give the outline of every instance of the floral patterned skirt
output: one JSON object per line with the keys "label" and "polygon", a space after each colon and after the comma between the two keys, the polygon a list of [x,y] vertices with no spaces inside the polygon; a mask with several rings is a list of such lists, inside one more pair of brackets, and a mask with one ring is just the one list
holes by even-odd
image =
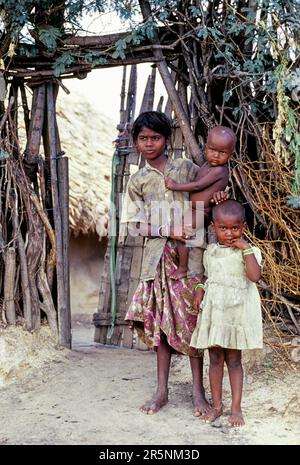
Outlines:
{"label": "floral patterned skirt", "polygon": [[174,242],[167,242],[164,251],[157,268],[154,280],[141,281],[138,286],[126,315],[125,319],[132,321],[134,327],[139,335],[149,348],[156,349],[160,344],[162,334],[164,334],[169,345],[173,350],[173,352],[193,356],[202,356],[203,352],[201,350],[190,347],[190,340],[197,321],[197,314],[192,307],[192,301],[194,288],[201,278],[197,276],[175,280],[169,277],[176,268],[177,254]]}

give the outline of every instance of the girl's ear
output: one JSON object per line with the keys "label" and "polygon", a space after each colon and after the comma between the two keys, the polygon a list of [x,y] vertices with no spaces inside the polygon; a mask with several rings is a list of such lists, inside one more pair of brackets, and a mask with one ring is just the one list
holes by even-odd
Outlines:
{"label": "girl's ear", "polygon": [[210,225],[214,232],[215,232],[215,223],[214,225],[213,221],[211,221]]}
{"label": "girl's ear", "polygon": [[245,222],[243,222],[242,227],[242,231],[243,233],[246,228],[247,226],[247,223]]}

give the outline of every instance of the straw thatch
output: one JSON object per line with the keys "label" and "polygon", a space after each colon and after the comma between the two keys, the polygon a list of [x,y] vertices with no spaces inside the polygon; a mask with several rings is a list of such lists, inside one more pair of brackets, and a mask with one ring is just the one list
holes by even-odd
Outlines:
{"label": "straw thatch", "polygon": [[111,162],[114,149],[112,141],[117,133],[113,121],[96,110],[94,106],[81,95],[77,94],[66,95],[62,93],[58,96],[57,107],[57,115],[62,149],[69,158],[70,206],[70,229],[75,236],[80,233],[84,234],[96,232],[99,237],[107,236],[109,206],[111,179]]}

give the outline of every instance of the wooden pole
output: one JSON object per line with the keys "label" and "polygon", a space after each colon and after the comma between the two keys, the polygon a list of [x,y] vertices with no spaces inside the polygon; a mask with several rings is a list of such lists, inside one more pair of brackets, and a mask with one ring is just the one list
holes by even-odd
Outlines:
{"label": "wooden pole", "polygon": [[63,264],[65,298],[66,309],[64,320],[67,347],[71,347],[71,317],[70,294],[70,268],[69,264],[70,246],[69,217],[69,161],[67,157],[63,157],[57,159],[57,169],[59,184],[58,182],[59,196],[59,201],[62,224],[62,242]]}
{"label": "wooden pole", "polygon": [[[70,292],[70,240],[69,217],[69,159],[63,156],[65,152],[62,152],[57,121],[55,112],[54,116],[55,120],[56,137],[57,159],[58,187],[59,203],[62,222],[62,241],[63,263],[65,297],[66,308],[65,319],[65,329],[68,347],[71,348],[71,315]],[[58,95],[60,81],[58,79],[54,88],[54,99],[56,104],[57,95]]]}
{"label": "wooden pole", "polygon": [[64,269],[63,248],[62,233],[63,233],[61,212],[60,211],[57,172],[57,143],[55,117],[55,102],[53,84],[48,82],[47,87],[47,128],[50,153],[51,187],[52,191],[53,216],[57,241],[57,259],[56,261],[57,291],[58,323],[59,331],[59,341],[60,345],[70,348],[71,344],[71,337],[69,325],[69,316],[67,316],[67,308]]}
{"label": "wooden pole", "polygon": [[43,84],[34,89],[31,116],[29,127],[29,134],[26,147],[26,154],[29,161],[33,159],[35,161],[35,157],[37,157],[39,153],[40,147],[44,117],[45,109],[45,95],[46,89],[45,84]]}

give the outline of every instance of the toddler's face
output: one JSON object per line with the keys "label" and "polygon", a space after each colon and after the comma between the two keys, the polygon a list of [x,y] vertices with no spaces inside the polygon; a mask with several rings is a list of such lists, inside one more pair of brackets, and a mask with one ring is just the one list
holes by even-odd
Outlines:
{"label": "toddler's face", "polygon": [[233,141],[230,137],[219,134],[215,134],[212,136],[208,136],[207,143],[205,147],[205,152],[206,158],[210,166],[220,166],[225,165],[228,161],[232,154],[234,149],[234,145]]}
{"label": "toddler's face", "polygon": [[241,238],[245,229],[246,223],[242,221],[239,215],[232,214],[230,215],[223,215],[220,211],[212,224],[217,237],[220,244],[228,246],[232,244],[233,240]]}

